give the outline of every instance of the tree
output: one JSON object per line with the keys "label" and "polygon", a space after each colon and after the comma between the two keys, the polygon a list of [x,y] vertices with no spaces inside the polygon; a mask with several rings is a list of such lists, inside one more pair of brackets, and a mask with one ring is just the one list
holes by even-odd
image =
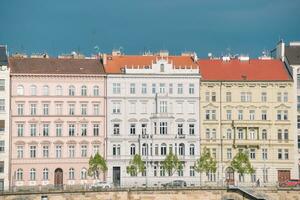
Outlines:
{"label": "tree", "polygon": [[251,165],[248,154],[247,153],[243,151],[239,151],[234,157],[230,164],[230,165],[233,169],[235,171],[242,175],[247,174],[251,174],[255,172],[254,168]]}
{"label": "tree", "polygon": [[130,162],[128,167],[127,165],[127,173],[131,175],[132,176],[136,176],[140,173],[143,173],[145,170],[145,164],[140,155],[136,154],[136,156],[135,154],[133,158]]}
{"label": "tree", "polygon": [[90,176],[96,177],[96,179],[99,179],[100,172],[104,172],[103,173],[107,171],[107,167],[106,160],[98,153],[94,154],[96,155],[90,157],[89,161],[89,165],[88,174]]}
{"label": "tree", "polygon": [[171,151],[166,157],[162,164],[164,171],[165,169],[168,173],[170,177],[171,176],[173,175],[175,171],[178,171],[183,169],[183,162],[178,159],[177,155],[174,155]]}
{"label": "tree", "polygon": [[217,163],[215,159],[213,158],[212,157],[209,151],[205,146],[200,157],[196,162],[194,167],[195,171],[199,173],[200,175],[200,185],[201,183],[201,173],[205,172],[206,173],[212,172],[215,173],[217,169]]}

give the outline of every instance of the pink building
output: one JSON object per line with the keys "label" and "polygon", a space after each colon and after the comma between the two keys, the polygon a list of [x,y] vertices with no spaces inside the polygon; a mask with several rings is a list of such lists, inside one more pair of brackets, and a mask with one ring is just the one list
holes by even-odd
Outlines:
{"label": "pink building", "polygon": [[10,58],[11,76],[11,172],[12,186],[23,186],[46,185],[50,184],[59,185],[88,184],[93,182],[94,178],[88,176],[88,163],[90,156],[98,152],[105,157],[105,144],[104,140],[105,134],[105,88],[104,69],[100,61],[95,59],[69,59],[47,58]]}

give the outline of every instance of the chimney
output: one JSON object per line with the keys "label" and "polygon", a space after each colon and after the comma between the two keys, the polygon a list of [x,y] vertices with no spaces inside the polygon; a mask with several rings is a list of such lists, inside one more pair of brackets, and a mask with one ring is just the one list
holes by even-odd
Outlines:
{"label": "chimney", "polygon": [[276,48],[276,58],[281,59],[283,61],[284,61],[285,51],[285,42],[284,44],[283,40],[280,40],[277,45]]}
{"label": "chimney", "polygon": [[107,64],[107,54],[104,53],[102,56],[102,60],[104,66],[105,65]]}

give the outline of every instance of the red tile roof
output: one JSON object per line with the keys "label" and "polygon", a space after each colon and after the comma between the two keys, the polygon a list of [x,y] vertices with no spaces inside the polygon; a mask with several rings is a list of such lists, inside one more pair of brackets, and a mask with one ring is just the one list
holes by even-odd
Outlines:
{"label": "red tile roof", "polygon": [[[162,57],[158,56],[152,56],[145,55],[147,56],[139,55],[127,55],[115,56],[107,55],[107,64],[105,65],[105,69],[106,73],[122,73],[121,69],[125,67],[125,66],[130,67],[138,67],[151,66],[152,62],[155,62],[157,58],[158,59]],[[169,57],[164,57],[162,58],[166,58],[171,62],[172,62],[175,68],[180,68],[189,67],[194,68],[192,69],[198,68],[198,64],[193,61],[192,57],[188,56],[167,56]]]}
{"label": "red tile roof", "polygon": [[203,59],[198,61],[201,76],[203,81],[265,81],[287,81],[292,79],[286,68],[284,63],[279,60],[271,59],[272,60],[251,59],[248,61],[241,61],[237,59],[232,59],[229,61],[205,59]]}

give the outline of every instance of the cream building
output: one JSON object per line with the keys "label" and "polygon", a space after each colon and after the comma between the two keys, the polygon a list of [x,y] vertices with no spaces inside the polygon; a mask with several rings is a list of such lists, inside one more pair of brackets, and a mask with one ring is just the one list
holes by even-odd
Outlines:
{"label": "cream building", "polygon": [[[201,148],[207,147],[218,162],[218,169],[216,173],[212,173],[206,174],[205,181],[212,182],[218,182],[218,184],[224,184],[226,180],[241,185],[248,185],[255,184],[256,180],[260,180],[261,185],[273,185],[291,178],[296,178],[297,171],[296,166],[297,158],[296,153],[294,112],[293,85],[293,81],[284,64],[279,60],[275,60],[268,57],[264,56],[259,59],[249,59],[249,57],[242,56],[237,58],[223,57],[219,59],[211,58],[198,61],[202,78],[200,85],[200,110],[201,118],[200,129],[201,137],[200,144]],[[229,165],[230,161],[239,150],[246,150],[249,154],[250,160],[255,169],[255,173],[250,175],[241,176],[233,172]]]}
{"label": "cream building", "polygon": [[[195,185],[199,184],[199,176],[194,170],[194,164],[199,155],[199,86],[200,76],[196,61],[197,59],[196,55],[170,56],[166,52],[162,52],[158,55],[138,55],[140,56],[114,54],[102,57],[107,75],[107,161],[109,166],[107,179],[116,185],[125,186],[158,186],[164,183],[174,180],[182,180],[186,181],[188,185]],[[178,155],[179,159],[184,162],[184,170],[175,172],[173,176],[168,176],[162,167],[161,163],[170,151]],[[137,176],[131,176],[126,172],[126,168],[135,154],[139,154],[146,163],[146,172]]]}
{"label": "cream building", "polygon": [[9,189],[9,168],[10,136],[10,126],[9,121],[10,123],[9,117],[10,109],[10,78],[9,80],[10,69],[8,68],[8,64],[7,51],[6,46],[0,46],[0,191]]}

